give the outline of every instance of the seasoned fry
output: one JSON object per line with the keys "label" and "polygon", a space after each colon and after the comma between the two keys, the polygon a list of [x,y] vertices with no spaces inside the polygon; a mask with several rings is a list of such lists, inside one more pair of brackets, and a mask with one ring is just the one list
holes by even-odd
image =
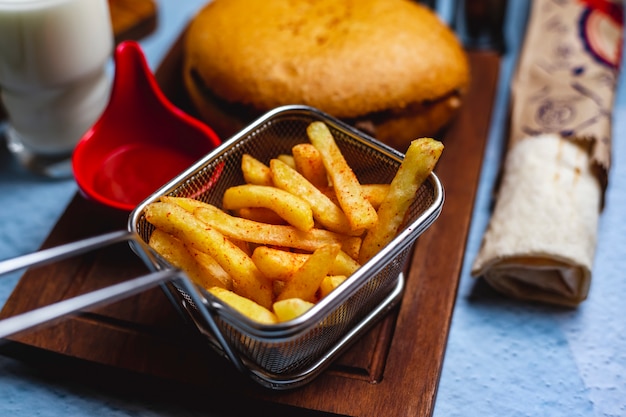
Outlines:
{"label": "seasoned fry", "polygon": [[174,266],[185,272],[193,282],[207,289],[215,286],[228,289],[232,289],[232,279],[216,261],[209,255],[193,249],[187,248],[183,242],[177,238],[157,228],[151,235],[148,244]]}
{"label": "seasoned fry", "polygon": [[336,275],[344,275],[348,276],[355,272],[361,265],[351,256],[342,249],[337,256],[329,271],[329,274]]}
{"label": "seasoned fry", "polygon": [[270,170],[273,182],[275,186],[301,198],[307,202],[312,210],[313,218],[328,230],[344,234],[349,234],[357,236],[362,234],[363,230],[352,231],[349,221],[343,211],[324,194],[304,177],[295,170],[277,159],[270,160]]}
{"label": "seasoned fry", "polygon": [[301,315],[307,311],[316,304],[305,301],[301,299],[297,298],[292,298],[275,302],[273,306],[273,310],[279,322],[285,322],[293,319]]}
{"label": "seasoned fry", "polygon": [[[363,195],[372,205],[376,210],[378,209],[389,189],[389,184],[362,184],[361,188]],[[337,204],[339,204],[334,188],[330,186],[319,188],[330,200]]]}
{"label": "seasoned fry", "polygon": [[[264,246],[259,246],[254,251],[252,255],[252,259],[259,269],[268,279],[277,280],[289,280],[296,270],[302,266],[310,256],[310,254],[304,253],[297,253]],[[329,270],[329,274],[334,275],[350,275],[360,267],[356,261],[344,252],[340,251],[334,261]]]}
{"label": "seasoned fry", "polygon": [[203,207],[208,204],[198,200],[190,198],[183,197],[163,196],[159,198],[161,202],[175,204],[181,207],[192,214],[196,208]]}
{"label": "seasoned fry", "polygon": [[271,209],[293,226],[303,231],[310,231],[314,226],[314,221],[312,208],[305,200],[281,189],[275,187],[247,184],[238,186],[231,187],[226,190],[223,197],[223,208],[227,210],[236,210],[247,207],[261,207]]}
{"label": "seasoned fry", "polygon": [[313,122],[306,128],[310,141],[318,150],[322,156],[323,162],[337,196],[340,205],[348,219],[353,230],[369,229],[376,224],[378,219],[376,211],[363,195],[359,181],[343,156],[327,126],[322,122]]}
{"label": "seasoned fry", "polygon": [[363,184],[361,187],[364,196],[372,205],[376,209],[378,209],[382,203],[389,190],[389,184]]}
{"label": "seasoned fry", "polygon": [[216,207],[211,205],[207,205],[196,209],[194,213],[197,217],[228,237],[259,244],[298,249],[311,252],[320,247],[328,244],[339,243],[352,256],[356,244],[360,247],[360,238],[346,236],[325,230],[314,228],[307,233],[288,225],[272,225],[253,221],[232,216]]}
{"label": "seasoned fry", "polygon": [[298,270],[293,275],[286,283],[284,288],[278,296],[277,301],[293,298],[299,298],[311,302],[315,302],[315,295],[322,281],[327,274],[336,257],[340,250],[340,245],[334,244],[324,246],[316,250]]}
{"label": "seasoned fry", "polygon": [[209,292],[245,316],[258,322],[265,324],[273,324],[278,322],[278,318],[273,312],[268,309],[245,297],[240,296],[234,292],[217,287],[213,287],[208,289]]}
{"label": "seasoned fry", "polygon": [[265,246],[258,246],[253,252],[251,258],[259,270],[270,280],[280,280],[284,281],[288,279],[305,263],[308,258],[309,254],[291,252],[283,250],[272,248]]}
{"label": "seasoned fry", "polygon": [[348,278],[344,275],[327,275],[322,281],[320,285],[320,298],[324,298],[329,294]]}
{"label": "seasoned fry", "polygon": [[[200,207],[204,207],[208,204],[201,201],[186,197],[182,197],[162,196],[159,201],[166,202],[176,204],[180,206],[191,213],[193,213],[196,208]],[[251,256],[251,251],[246,241],[234,238],[230,238],[230,241],[239,247],[243,251],[247,254]]]}
{"label": "seasoned fry", "polygon": [[291,155],[285,154],[281,154],[277,156],[277,159],[281,160],[283,162],[294,169],[295,169],[295,161],[293,156]]}
{"label": "seasoned fry", "polygon": [[403,219],[420,186],[430,174],[434,168],[443,150],[443,143],[430,138],[422,138],[414,141],[410,144],[402,163],[390,185],[389,190],[378,211],[379,222],[367,232],[362,244],[359,256],[359,262],[363,264],[373,257],[379,250],[394,238]]}
{"label": "seasoned fry", "polygon": [[[217,283],[212,286],[222,287],[229,290],[232,290],[233,286],[232,278],[230,276],[213,257],[206,253],[193,248],[188,248],[189,251],[201,268],[221,283],[221,285]],[[206,284],[211,286],[211,281]]]}
{"label": "seasoned fry", "polygon": [[328,187],[328,177],[320,152],[310,143],[303,143],[293,146],[292,151],[295,165],[295,169],[308,180],[317,188],[323,188]]}
{"label": "seasoned fry", "polygon": [[243,176],[246,183],[250,184],[271,186],[272,184],[271,175],[269,167],[249,154],[242,155],[241,166]]}
{"label": "seasoned fry", "polygon": [[239,294],[254,301],[267,308],[271,308],[273,300],[272,284],[258,269],[249,256],[217,230],[203,222],[191,213],[176,204],[163,202],[157,202],[147,205],[144,212],[147,221],[156,227],[179,238],[197,250],[207,253],[213,257],[231,277],[233,281],[233,289]]}
{"label": "seasoned fry", "polygon": [[270,224],[279,224],[284,225],[288,223],[273,210],[261,207],[245,207],[235,211],[236,215],[242,218],[252,220],[258,222]]}

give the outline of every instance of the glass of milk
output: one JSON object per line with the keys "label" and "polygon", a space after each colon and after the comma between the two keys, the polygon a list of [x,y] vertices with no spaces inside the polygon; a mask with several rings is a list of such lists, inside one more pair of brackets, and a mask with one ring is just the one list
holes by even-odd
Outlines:
{"label": "glass of milk", "polygon": [[47,176],[62,177],[71,175],[70,157],[76,143],[98,118],[108,102],[110,91],[111,77],[106,67],[113,50],[113,36],[107,0],[0,0],[0,99],[6,111],[8,121],[4,130],[8,148],[26,168]]}

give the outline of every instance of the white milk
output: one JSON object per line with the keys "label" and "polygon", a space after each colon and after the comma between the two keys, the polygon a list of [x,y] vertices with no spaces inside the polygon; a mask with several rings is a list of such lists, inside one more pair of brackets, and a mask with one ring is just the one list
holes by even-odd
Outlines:
{"label": "white milk", "polygon": [[32,153],[49,154],[70,153],[79,138],[99,117],[108,101],[110,82],[106,69],[106,65],[113,48],[113,37],[107,0],[0,0],[0,87],[3,103],[7,111],[10,126],[8,132],[10,145],[22,145]]}

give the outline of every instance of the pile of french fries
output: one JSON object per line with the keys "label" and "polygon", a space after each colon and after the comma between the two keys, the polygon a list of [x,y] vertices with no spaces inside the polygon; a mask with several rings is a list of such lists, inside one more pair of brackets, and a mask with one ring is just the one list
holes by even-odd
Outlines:
{"label": "pile of french fries", "polygon": [[441,142],[428,138],[417,139],[411,143],[391,184],[361,184],[343,156],[326,124],[314,121],[307,128],[308,142],[293,146],[291,154],[278,155],[266,164],[248,154],[242,156],[241,167],[245,184],[230,187],[225,191],[221,208],[195,199],[165,196],[145,207],[145,219],[156,227],[149,240],[149,245],[174,266],[186,272],[191,280],[245,316],[264,324],[271,324],[290,320],[302,314],[340,285],[354,272],[394,238],[420,186],[434,168],[443,150]]}

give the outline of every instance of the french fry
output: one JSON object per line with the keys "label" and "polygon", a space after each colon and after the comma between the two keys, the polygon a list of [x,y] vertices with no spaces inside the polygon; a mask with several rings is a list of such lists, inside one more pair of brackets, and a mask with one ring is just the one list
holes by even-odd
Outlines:
{"label": "french fry", "polygon": [[232,279],[216,261],[209,255],[186,247],[182,241],[175,237],[159,229],[155,229],[151,235],[148,244],[174,266],[186,272],[190,279],[195,283],[206,289],[216,286],[227,289],[232,289]]}
{"label": "french fry", "polygon": [[370,259],[395,237],[399,227],[404,218],[411,203],[414,199],[419,188],[434,168],[443,150],[443,143],[430,138],[422,138],[413,141],[408,148],[403,161],[390,185],[389,190],[378,211],[379,222],[367,232],[362,244],[359,256],[359,261],[362,265]]}
{"label": "french fry", "polygon": [[329,294],[348,278],[344,275],[327,275],[322,281],[320,285],[320,298],[324,298]]}
{"label": "french fry", "polygon": [[313,122],[307,128],[309,139],[322,155],[323,162],[337,196],[340,205],[347,217],[353,230],[369,229],[377,223],[378,219],[376,211],[363,195],[359,181],[343,156],[326,124],[322,122]]}
{"label": "french fry", "polygon": [[277,156],[277,158],[289,166],[295,169],[295,161],[293,156],[288,154],[281,154]]}
{"label": "french fry", "polygon": [[[232,290],[233,286],[232,278],[230,276],[213,257],[206,253],[193,248],[188,248],[189,251],[199,265],[204,270],[220,282],[222,285],[216,283],[212,286],[222,287],[229,290]],[[211,281],[206,284],[211,286]]]}
{"label": "french fry", "polygon": [[[377,210],[382,202],[387,193],[389,189],[389,184],[362,184],[361,188],[363,195],[372,205],[373,208]],[[330,186],[319,188],[328,198],[336,204],[339,204],[334,188]]]}
{"label": "french fry", "polygon": [[234,292],[218,287],[213,287],[208,289],[209,292],[240,313],[245,316],[258,322],[265,324],[274,324],[278,322],[278,318],[273,312],[268,309],[245,297],[240,296]]}
{"label": "french fry", "polygon": [[358,254],[359,254],[362,242],[362,238],[360,237],[351,236],[344,239],[341,244],[342,246],[342,250],[356,261],[358,260]]}
{"label": "french fry", "polygon": [[[196,208],[202,207],[206,207],[208,203],[203,202],[192,198],[167,196],[160,197],[160,201],[164,202],[171,203],[178,205],[183,208],[188,212],[193,213]],[[251,251],[249,247],[247,242],[239,239],[231,238],[230,241],[239,247],[243,251],[247,254],[251,256]]]}
{"label": "french fry", "polygon": [[234,291],[243,296],[250,299],[267,308],[271,308],[273,297],[272,282],[263,276],[249,256],[217,230],[203,222],[191,213],[176,204],[163,202],[156,202],[147,205],[144,212],[146,220],[157,228],[177,237],[199,251],[205,252],[212,256],[232,278]]}
{"label": "french fry", "polygon": [[320,152],[310,143],[303,143],[294,146],[292,149],[293,156],[296,170],[313,184],[316,188],[323,188],[328,187],[328,177]]}
{"label": "french fry", "polygon": [[249,154],[242,155],[241,166],[243,176],[245,181],[250,184],[271,186],[272,184],[271,175],[269,167]]}
{"label": "french fry", "polygon": [[269,186],[264,186],[249,184],[234,186],[227,189],[224,194],[223,199],[223,207],[227,210],[236,210],[247,207],[261,207],[271,209],[293,226],[305,232],[313,229],[314,225],[313,211],[310,205],[303,199],[281,189]]}
{"label": "french fry", "polygon": [[379,208],[383,201],[389,190],[389,184],[362,184],[361,188],[364,196],[372,205],[376,210]]}
{"label": "french fry", "polygon": [[[258,268],[268,279],[275,280],[289,280],[294,273],[303,265],[310,256],[308,253],[299,253],[282,250],[265,246],[258,246],[253,252],[251,258]],[[329,275],[349,275],[356,271],[360,266],[356,261],[343,251],[340,251],[334,261],[329,270]]]}
{"label": "french fry", "polygon": [[284,281],[290,278],[306,261],[309,255],[304,253],[298,253],[272,248],[265,246],[258,246],[252,253],[251,258],[257,267],[268,279],[273,280]]}
{"label": "french fry", "polygon": [[329,269],[329,274],[336,275],[344,275],[348,276],[355,272],[361,265],[351,256],[342,249],[337,256],[330,270]]}
{"label": "french fry", "polygon": [[278,159],[272,159],[270,162],[270,170],[273,182],[275,186],[301,198],[307,202],[312,210],[313,218],[328,230],[344,234],[358,235],[362,234],[363,230],[353,231],[347,217],[338,205],[334,203],[316,187],[312,184],[302,175]]}
{"label": "french fry", "polygon": [[293,275],[286,283],[283,289],[277,298],[277,301],[293,298],[299,298],[311,302],[315,302],[315,295],[322,281],[330,269],[341,248],[339,244],[330,244],[322,247],[316,250],[307,260]]}
{"label": "french fry", "polygon": [[158,199],[162,202],[167,203],[175,204],[181,207],[192,214],[198,207],[204,207],[208,204],[198,200],[184,197],[162,196]]}
{"label": "french fry", "polygon": [[245,207],[235,211],[236,215],[242,218],[268,224],[284,225],[288,223],[273,210],[261,207]]}
{"label": "french fry", "polygon": [[322,229],[314,228],[306,233],[289,225],[274,225],[257,222],[232,216],[211,204],[195,209],[194,214],[204,222],[230,238],[236,239],[258,244],[298,249],[311,252],[324,245],[336,243],[341,244],[343,249],[353,257],[357,245],[360,249],[360,238],[342,235]]}
{"label": "french fry", "polygon": [[307,311],[315,305],[314,303],[310,302],[297,298],[292,298],[275,302],[273,306],[273,310],[279,322],[285,322],[293,319],[301,315]]}

